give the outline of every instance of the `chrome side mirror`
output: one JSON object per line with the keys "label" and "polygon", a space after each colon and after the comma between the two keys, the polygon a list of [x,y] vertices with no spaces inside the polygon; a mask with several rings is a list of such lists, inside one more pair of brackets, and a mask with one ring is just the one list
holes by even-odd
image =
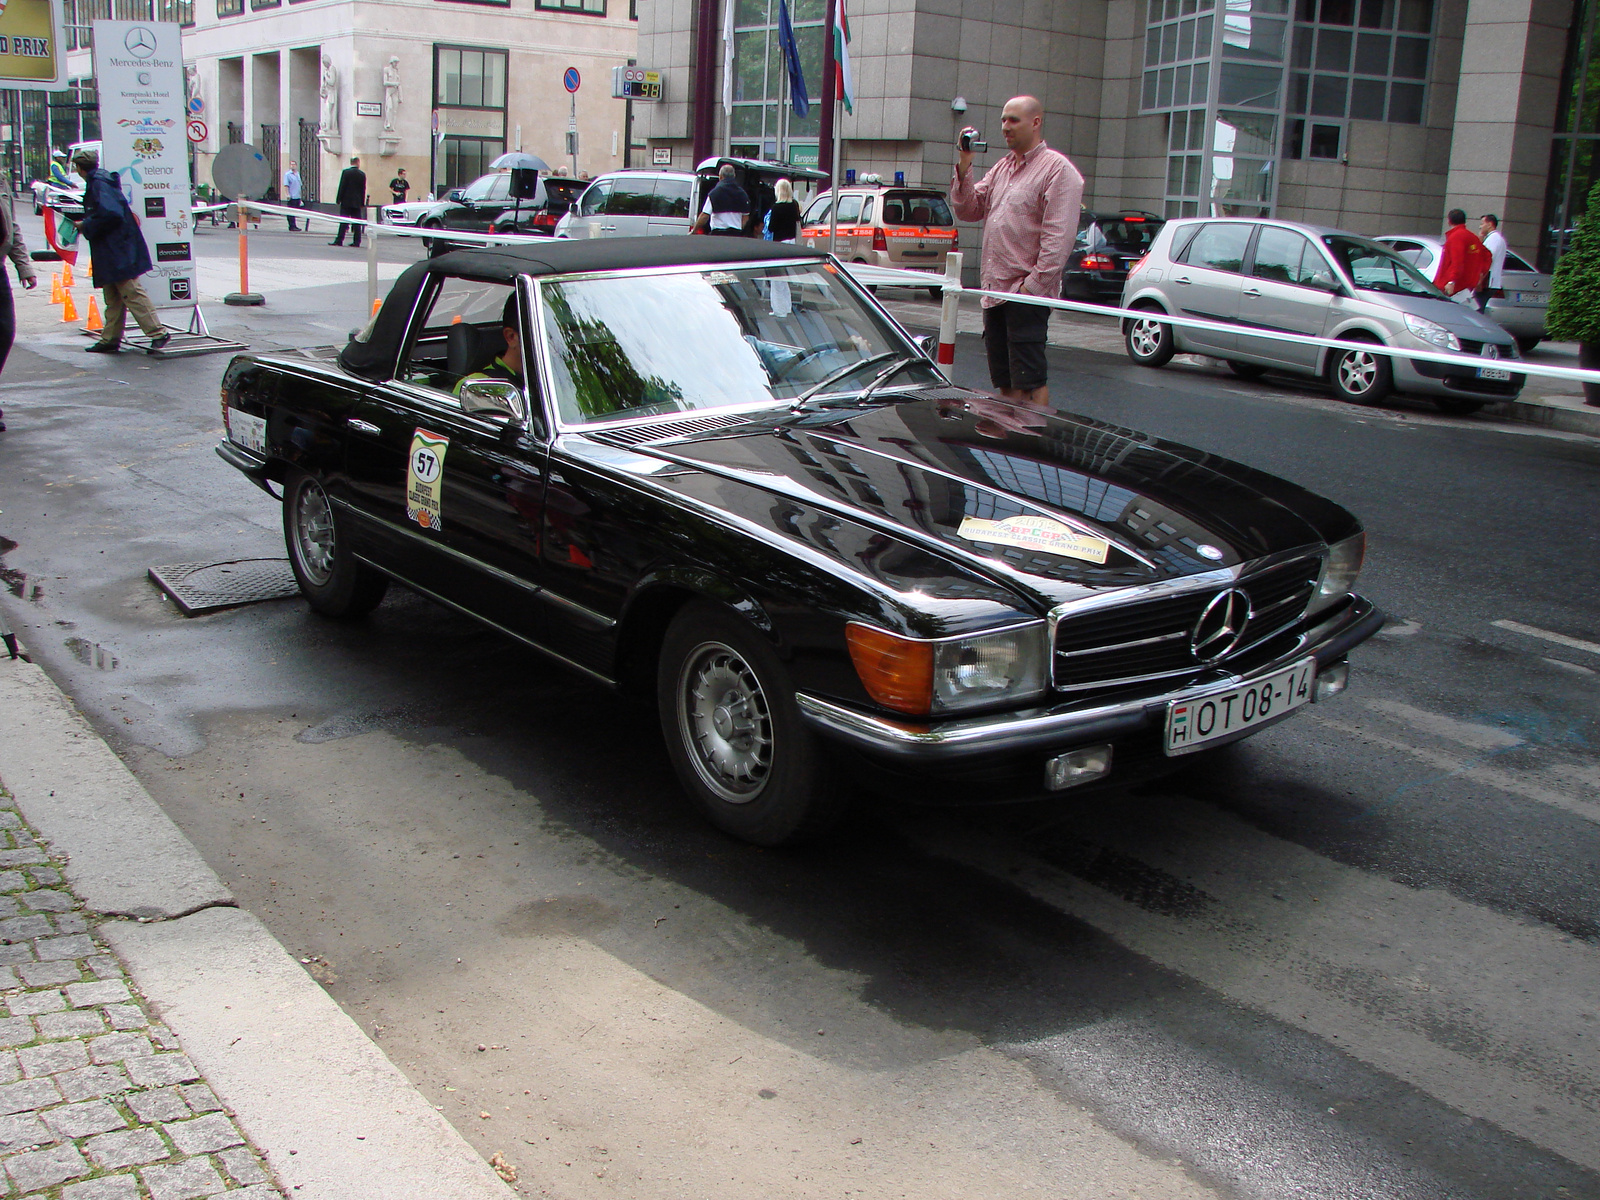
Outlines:
{"label": "chrome side mirror", "polygon": [[458,398],[464,412],[476,414],[492,413],[509,417],[520,421],[524,403],[523,392],[517,385],[504,380],[490,379],[467,379],[460,387]]}

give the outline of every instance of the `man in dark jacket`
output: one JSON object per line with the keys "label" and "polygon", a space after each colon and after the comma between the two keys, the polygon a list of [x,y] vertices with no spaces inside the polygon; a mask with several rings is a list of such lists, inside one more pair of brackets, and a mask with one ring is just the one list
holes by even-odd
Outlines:
{"label": "man in dark jacket", "polygon": [[[352,157],[350,166],[341,173],[335,200],[341,217],[352,218],[358,221],[364,218],[366,207],[366,176],[360,168],[359,157]],[[329,244],[336,246],[343,246],[346,229],[353,230],[353,247],[361,247],[363,225],[342,220],[335,240]]]}
{"label": "man in dark jacket", "polygon": [[140,227],[121,190],[117,177],[99,168],[97,152],[81,148],[72,155],[72,166],[85,181],[84,214],[77,225],[91,247],[93,285],[101,288],[105,301],[104,328],[99,339],[86,348],[89,352],[118,353],[129,311],[150,340],[149,353],[154,354],[172,340],[138,278],[153,267]]}

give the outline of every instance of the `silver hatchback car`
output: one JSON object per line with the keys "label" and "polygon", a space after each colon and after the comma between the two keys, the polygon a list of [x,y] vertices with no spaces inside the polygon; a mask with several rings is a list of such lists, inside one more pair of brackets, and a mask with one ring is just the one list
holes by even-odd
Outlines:
{"label": "silver hatchback car", "polygon": [[[1518,357],[1513,335],[1473,310],[1448,298],[1408,261],[1380,243],[1343,231],[1284,221],[1223,218],[1170,221],[1128,277],[1122,307],[1151,311],[1151,318],[1124,320],[1125,347],[1133,362],[1157,368],[1182,351],[1224,359],[1238,376],[1252,379],[1272,370],[1325,379],[1343,399],[1371,404],[1394,390],[1428,395],[1444,412],[1462,414],[1519,394],[1526,379],[1501,361]],[[1391,357],[1365,348],[1374,344],[1436,352],[1462,352],[1484,360],[1483,365],[1449,365]],[[1252,329],[1354,342],[1348,350],[1252,336]],[[1229,326],[1226,331],[1179,329],[1157,319],[1156,312],[1205,319]]]}

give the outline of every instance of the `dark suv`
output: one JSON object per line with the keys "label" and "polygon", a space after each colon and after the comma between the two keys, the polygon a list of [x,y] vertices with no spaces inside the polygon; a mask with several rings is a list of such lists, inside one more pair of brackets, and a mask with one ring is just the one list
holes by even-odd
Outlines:
{"label": "dark suv", "polygon": [[1130,269],[1148,250],[1165,223],[1165,218],[1137,210],[1123,210],[1115,213],[1085,211],[1081,214],[1076,242],[1063,274],[1061,293],[1063,298],[1089,303],[1118,304]]}
{"label": "dark suv", "polygon": [[515,232],[540,236],[554,236],[556,226],[588,185],[588,181],[566,177],[540,176],[540,197],[535,201],[525,201],[519,206],[514,205],[500,213],[491,224],[492,233]]}

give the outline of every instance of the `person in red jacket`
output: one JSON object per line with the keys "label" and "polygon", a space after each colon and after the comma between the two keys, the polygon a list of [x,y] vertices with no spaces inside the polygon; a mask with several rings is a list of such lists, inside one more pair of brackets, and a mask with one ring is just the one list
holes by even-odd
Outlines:
{"label": "person in red jacket", "polygon": [[1470,294],[1477,288],[1489,268],[1491,257],[1479,238],[1466,227],[1466,214],[1461,208],[1449,210],[1447,217],[1449,227],[1445,235],[1443,253],[1434,280],[1435,285],[1452,297],[1464,292]]}

